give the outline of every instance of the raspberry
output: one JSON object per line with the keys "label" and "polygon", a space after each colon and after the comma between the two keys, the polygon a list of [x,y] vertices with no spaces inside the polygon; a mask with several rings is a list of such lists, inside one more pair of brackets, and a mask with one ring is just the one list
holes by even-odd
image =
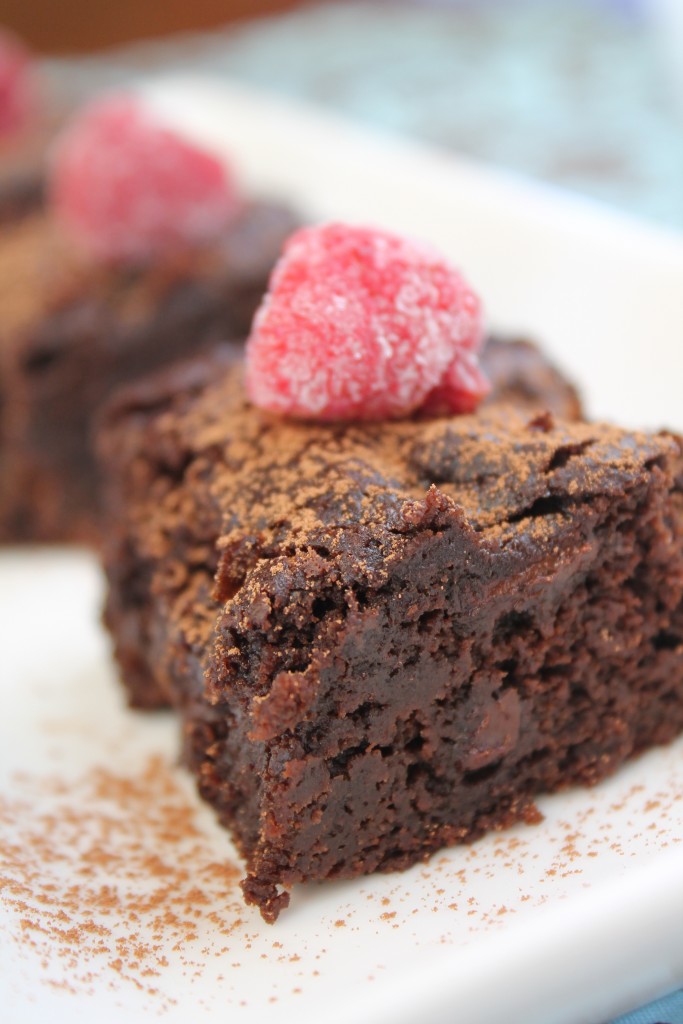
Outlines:
{"label": "raspberry", "polygon": [[256,316],[247,347],[246,385],[251,400],[261,408],[297,418],[322,420],[381,420],[409,415],[428,401],[435,411],[471,411],[489,389],[476,360],[482,337],[480,302],[461,275],[430,248],[380,230],[333,223],[300,231],[291,237],[271,278],[270,290]]}
{"label": "raspberry", "polygon": [[9,138],[22,132],[31,121],[36,103],[36,87],[32,62],[27,50],[18,39],[4,30],[0,30],[0,139]]}
{"label": "raspberry", "polygon": [[217,238],[239,209],[238,193],[231,173],[214,155],[197,147],[154,118],[137,98],[121,93],[95,102],[82,112],[64,134],[55,149],[51,179],[51,198],[55,213],[73,239],[96,258],[107,261],[143,261],[174,246],[199,244]]}

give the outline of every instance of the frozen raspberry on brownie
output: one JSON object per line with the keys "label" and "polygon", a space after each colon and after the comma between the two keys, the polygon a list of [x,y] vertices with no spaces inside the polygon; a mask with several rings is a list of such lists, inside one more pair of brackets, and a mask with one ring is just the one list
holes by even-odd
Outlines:
{"label": "frozen raspberry on brownie", "polygon": [[0,140],[12,137],[22,132],[31,122],[37,104],[37,89],[32,61],[26,48],[15,36],[0,28]]}
{"label": "frozen raspberry on brownie", "polygon": [[73,123],[57,145],[52,168],[51,195],[54,210],[71,237],[96,258],[114,261],[142,261],[175,245],[198,245],[218,238],[239,211],[240,201],[234,178],[222,160],[183,137],[162,122],[135,95],[117,94],[92,103]]}
{"label": "frozen raspberry on brownie", "polygon": [[247,389],[253,403],[265,409],[298,418],[326,421],[391,419],[409,415],[425,405],[452,413],[472,411],[490,389],[476,358],[483,337],[480,301],[460,273],[431,248],[382,230],[335,223],[301,230],[290,239],[271,279],[270,289],[256,317],[247,348]]}

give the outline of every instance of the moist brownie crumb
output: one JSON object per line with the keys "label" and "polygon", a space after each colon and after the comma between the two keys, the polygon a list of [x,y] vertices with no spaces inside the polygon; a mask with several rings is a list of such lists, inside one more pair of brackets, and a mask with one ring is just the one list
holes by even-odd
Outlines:
{"label": "moist brownie crumb", "polygon": [[475,416],[366,425],[286,424],[245,404],[239,366],[217,375],[203,364],[185,388],[167,385],[131,393],[111,410],[101,448],[112,482],[108,567],[110,590],[106,614],[127,685],[137,703],[173,702],[182,715],[186,758],[202,792],[231,831],[248,865],[244,894],[272,922],[289,900],[287,888],[299,881],[403,868],[450,844],[535,816],[534,796],[575,783],[594,783],[644,747],[670,740],[683,726],[683,462],[678,438],[629,432],[601,424],[562,421],[541,410],[494,403]]}

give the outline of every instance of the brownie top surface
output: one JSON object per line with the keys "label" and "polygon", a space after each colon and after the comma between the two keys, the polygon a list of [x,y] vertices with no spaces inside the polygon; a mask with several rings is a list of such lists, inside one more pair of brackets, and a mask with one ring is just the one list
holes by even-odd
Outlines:
{"label": "brownie top surface", "polygon": [[[157,480],[166,482],[159,492],[148,491],[153,510],[146,509],[140,528],[150,535],[187,533],[192,506],[210,504],[223,519],[218,544],[228,576],[237,584],[259,560],[304,549],[351,553],[366,569],[386,558],[393,538],[422,529],[438,529],[457,520],[477,545],[493,551],[508,547],[546,549],[572,519],[572,512],[602,497],[609,499],[647,482],[654,464],[680,455],[679,443],[671,436],[639,434],[600,424],[556,422],[550,414],[532,415],[502,401],[473,415],[369,424],[322,425],[286,421],[260,412],[245,401],[240,364],[205,382],[184,388],[180,379],[166,403],[119,407],[119,417],[138,416],[132,441]],[[176,500],[179,486],[188,501]],[[113,431],[108,444],[120,444]]]}
{"label": "brownie top surface", "polygon": [[9,334],[62,309],[83,303],[115,304],[119,318],[133,322],[147,315],[161,295],[180,282],[195,279],[223,281],[229,276],[231,284],[238,288],[266,275],[277,257],[285,239],[298,223],[293,213],[285,207],[265,202],[254,202],[245,206],[220,243],[192,250],[170,253],[167,258],[139,268],[107,267],[88,260],[69,243],[48,211],[40,207],[17,222],[6,224],[0,236],[0,306],[3,312],[3,330]]}

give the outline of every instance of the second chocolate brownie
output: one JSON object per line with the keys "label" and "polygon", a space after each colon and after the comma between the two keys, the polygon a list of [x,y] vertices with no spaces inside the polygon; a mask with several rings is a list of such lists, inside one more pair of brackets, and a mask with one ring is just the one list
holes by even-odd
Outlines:
{"label": "second chocolate brownie", "polygon": [[97,473],[91,445],[92,422],[103,403],[119,385],[219,341],[245,337],[283,243],[296,224],[289,209],[256,202],[245,209],[221,243],[199,251],[172,256],[143,269],[122,269],[88,266],[73,253],[56,230],[49,215],[40,208],[4,227],[0,250],[0,542],[37,541],[97,541],[99,534]]}

